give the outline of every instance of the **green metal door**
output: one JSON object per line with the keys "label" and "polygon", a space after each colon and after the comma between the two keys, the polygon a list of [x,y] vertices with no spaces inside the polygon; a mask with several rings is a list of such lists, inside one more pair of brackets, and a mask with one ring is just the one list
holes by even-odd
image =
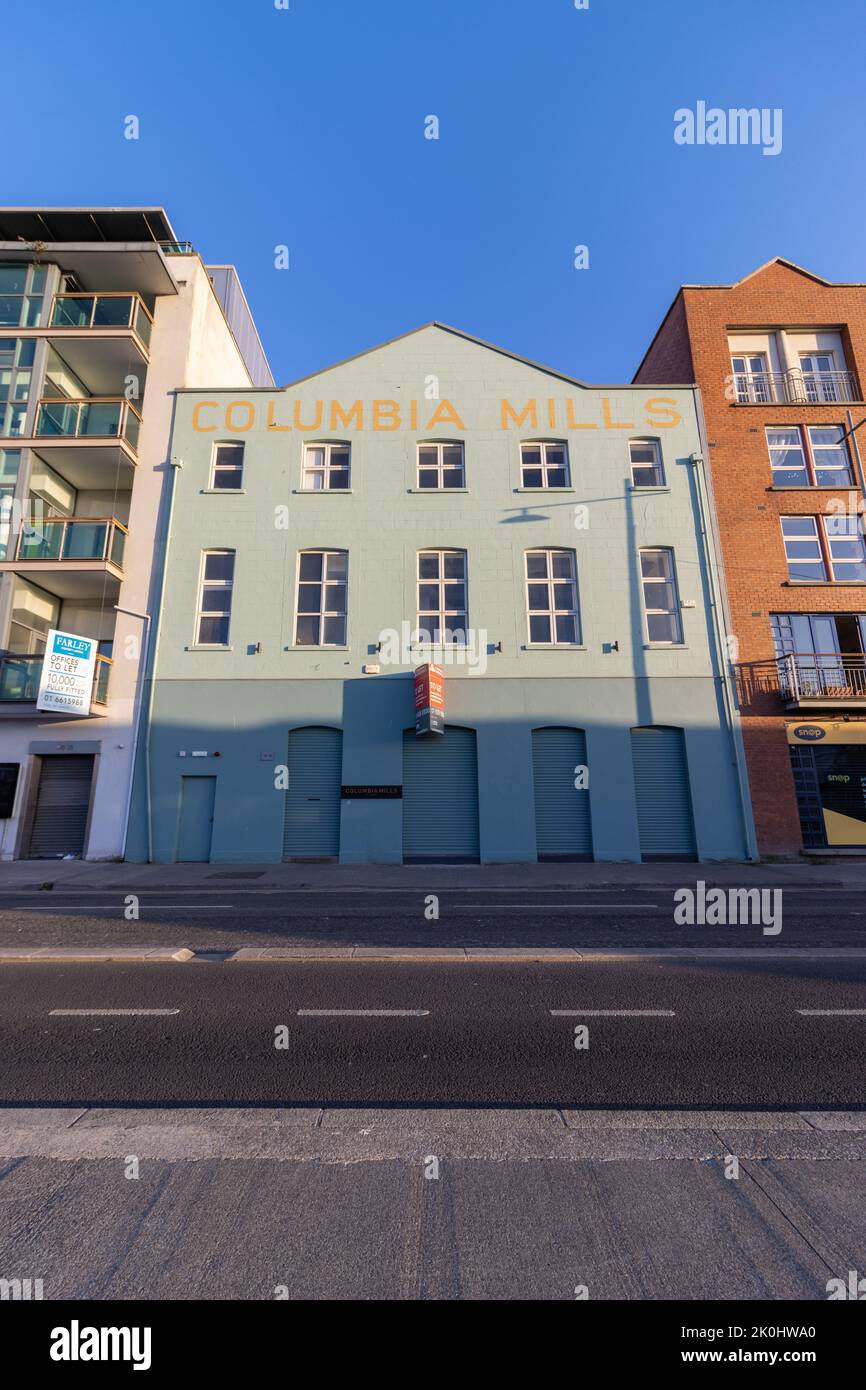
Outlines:
{"label": "green metal door", "polygon": [[585,787],[575,788],[577,769],[586,767],[586,738],[583,730],[561,727],[551,727],[532,730],[532,748],[537,851],[539,861],[584,861],[593,859],[589,793]]}
{"label": "green metal door", "polygon": [[474,730],[448,726],[442,735],[416,736],[414,729],[405,731],[403,737],[403,859],[407,863],[471,863],[479,861],[479,832],[476,738]]}
{"label": "green metal door", "polygon": [[631,730],[632,753],[641,855],[642,860],[693,860],[697,857],[684,736],[682,729],[666,727],[642,727]]}
{"label": "green metal door", "polygon": [[290,731],[289,740],[288,768],[289,784],[285,798],[283,859],[318,859],[335,858],[339,856],[342,764],[342,734],[340,730],[326,727],[306,727]]}

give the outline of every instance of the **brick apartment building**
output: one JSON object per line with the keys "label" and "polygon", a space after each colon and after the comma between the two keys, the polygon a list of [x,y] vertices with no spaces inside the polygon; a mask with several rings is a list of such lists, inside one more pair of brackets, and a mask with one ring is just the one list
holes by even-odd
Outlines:
{"label": "brick apartment building", "polygon": [[866,852],[866,551],[863,533],[865,432],[847,433],[866,417],[866,284],[833,284],[778,257],[733,285],[682,286],[635,374],[636,384],[697,384],[702,388],[709,461],[726,573],[738,693],[759,848],[764,856],[794,856],[801,852]]}

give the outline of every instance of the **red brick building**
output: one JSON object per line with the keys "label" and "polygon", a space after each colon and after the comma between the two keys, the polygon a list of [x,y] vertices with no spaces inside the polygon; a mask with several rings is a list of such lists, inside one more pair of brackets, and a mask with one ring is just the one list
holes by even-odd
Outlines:
{"label": "red brick building", "polygon": [[801,852],[866,852],[866,546],[863,520],[866,429],[848,434],[866,415],[866,284],[835,284],[778,258],[733,285],[682,286],[634,376],[638,384],[698,384],[702,391],[708,450],[731,613],[732,643],[759,849],[764,856],[794,856]]}

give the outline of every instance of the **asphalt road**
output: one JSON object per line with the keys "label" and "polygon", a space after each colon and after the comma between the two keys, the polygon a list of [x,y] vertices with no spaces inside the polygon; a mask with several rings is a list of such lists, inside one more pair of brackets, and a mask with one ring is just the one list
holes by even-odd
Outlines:
{"label": "asphalt road", "polygon": [[[0,946],[172,945],[207,950],[274,945],[447,946],[566,946],[608,947],[808,946],[847,947],[866,945],[866,900],[861,890],[784,888],[781,898],[781,932],[765,935],[762,925],[676,925],[673,890],[656,887],[439,889],[432,869],[429,889],[257,889],[246,884],[142,892],[130,896],[118,890],[56,888],[48,891],[0,890]],[[437,899],[438,917],[431,917],[430,895]]]}
{"label": "asphalt road", "polygon": [[[346,962],[0,966],[0,1103],[37,1106],[215,1105],[372,1106],[804,1107],[810,1109],[866,1106],[866,961],[751,960],[731,959],[710,963],[666,960],[547,964]],[[589,1048],[575,1047],[575,1028],[588,1027]]]}

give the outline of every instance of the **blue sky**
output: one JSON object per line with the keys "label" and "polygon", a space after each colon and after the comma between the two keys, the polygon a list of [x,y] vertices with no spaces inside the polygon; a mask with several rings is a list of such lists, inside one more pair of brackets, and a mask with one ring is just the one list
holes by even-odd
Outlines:
{"label": "blue sky", "polygon": [[[206,261],[236,263],[278,383],[291,380],[436,318],[593,383],[628,381],[680,282],[730,282],[778,253],[833,279],[866,281],[866,197],[860,152],[866,111],[861,59],[866,23],[862,0],[725,0],[592,0],[586,12],[566,0],[295,0],[279,11],[270,0],[215,0],[205,5],[48,0],[39,6],[9,8],[4,17],[4,84],[7,119],[2,202],[12,205],[163,205],[180,237],[192,240]],[[674,111],[702,100],[710,106],[783,108],[783,148],[775,158],[752,146],[680,147],[673,141]],[[140,140],[123,139],[124,116],[140,117]],[[576,244],[589,246],[590,269],[572,268]],[[290,270],[274,269],[274,246],[289,246]],[[425,116],[440,121],[439,141],[424,139]]]}

